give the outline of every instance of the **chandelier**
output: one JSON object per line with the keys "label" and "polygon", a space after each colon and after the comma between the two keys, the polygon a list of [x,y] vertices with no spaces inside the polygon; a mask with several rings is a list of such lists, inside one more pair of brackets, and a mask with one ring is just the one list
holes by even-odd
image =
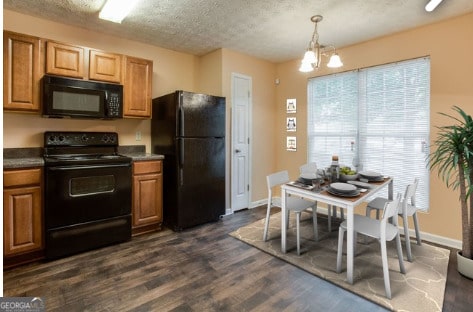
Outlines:
{"label": "chandelier", "polygon": [[311,20],[315,25],[314,31],[310,42],[307,50],[304,55],[299,71],[304,72],[310,72],[320,67],[322,55],[327,55],[327,50],[332,50],[332,53],[326,67],[334,68],[338,68],[344,65],[343,64],[339,56],[336,52],[335,47],[331,46],[324,46],[319,44],[318,40],[319,36],[317,30],[318,23],[324,18],[320,15],[315,15],[311,17]]}

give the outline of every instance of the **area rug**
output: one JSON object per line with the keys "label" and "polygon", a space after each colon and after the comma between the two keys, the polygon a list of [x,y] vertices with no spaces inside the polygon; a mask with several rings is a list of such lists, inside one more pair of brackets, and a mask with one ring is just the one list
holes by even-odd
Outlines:
{"label": "area rug", "polygon": [[[344,254],[342,260],[342,273],[336,273],[336,260],[338,236],[338,230],[327,231],[327,219],[320,218],[318,223],[319,241],[314,240],[313,231],[310,214],[304,215],[301,224],[301,255],[297,256],[294,217],[290,220],[287,239],[287,253],[281,253],[280,234],[281,214],[277,213],[270,217],[269,239],[265,243],[263,239],[264,219],[238,229],[229,235],[259,249],[365,298],[394,311],[408,311],[423,312],[442,311],[448,264],[450,251],[424,243],[420,246],[412,243],[413,262],[404,261],[407,274],[400,274],[395,242],[388,242],[388,257],[392,299],[386,299],[385,294],[380,248],[377,240],[364,238],[359,234],[354,263],[354,281],[353,285],[346,282],[346,242],[344,242]],[[406,258],[405,249],[403,245],[404,260]]]}

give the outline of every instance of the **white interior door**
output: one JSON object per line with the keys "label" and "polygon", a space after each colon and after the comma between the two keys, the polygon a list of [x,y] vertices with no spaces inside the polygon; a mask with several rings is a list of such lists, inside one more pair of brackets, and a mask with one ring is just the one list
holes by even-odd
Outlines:
{"label": "white interior door", "polygon": [[250,173],[250,128],[251,94],[252,82],[251,77],[238,74],[232,74],[232,141],[231,174],[231,207],[233,212],[239,210],[244,209],[249,207],[250,195],[249,179]]}

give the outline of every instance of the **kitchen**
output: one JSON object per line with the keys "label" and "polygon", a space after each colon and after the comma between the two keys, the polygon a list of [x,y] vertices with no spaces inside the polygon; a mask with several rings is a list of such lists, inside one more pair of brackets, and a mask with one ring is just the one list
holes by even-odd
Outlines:
{"label": "kitchen", "polygon": [[[243,73],[253,78],[252,173],[250,184],[252,197],[249,205],[257,206],[266,196],[264,179],[267,173],[285,167],[295,176],[299,164],[305,163],[306,153],[303,144],[299,144],[297,152],[286,152],[283,142],[286,135],[284,125],[285,115],[285,102],[287,98],[298,98],[298,104],[306,101],[306,80],[308,76],[300,74],[297,70],[300,59],[276,64],[223,48],[200,57],[85,30],[8,10],[4,10],[4,29],[54,40],[147,59],[153,61],[152,98],[180,89],[225,96],[227,100],[227,121],[231,114],[231,93],[229,77],[232,72]],[[473,15],[469,13],[440,23],[417,28],[344,48],[339,51],[341,55],[349,57],[351,61],[346,60],[344,70],[353,69],[426,55],[430,55],[432,59],[432,79],[431,84],[432,126],[438,119],[436,112],[445,111],[453,104],[469,107],[473,95],[470,82],[472,45]],[[75,131],[106,131],[117,132],[122,145],[145,145],[147,153],[151,150],[150,121],[145,119],[126,119],[103,122],[87,120],[51,120],[35,115],[4,112],[3,139],[4,148],[42,146],[43,134],[45,130],[60,131],[65,129]],[[434,173],[431,177],[431,205],[429,213],[419,216],[423,231],[439,237],[446,244],[454,245],[460,238],[460,216],[454,209],[448,212],[440,207],[457,201],[457,195],[445,189]],[[298,105],[298,131],[303,134],[306,126],[301,121],[305,113],[304,105]],[[304,135],[299,134],[298,142],[304,142]],[[280,79],[280,84],[274,85],[275,78]],[[319,74],[330,73],[324,68]],[[137,138],[136,132],[141,133],[141,140]],[[227,211],[230,206],[227,193]],[[227,134],[231,130],[227,122]]]}

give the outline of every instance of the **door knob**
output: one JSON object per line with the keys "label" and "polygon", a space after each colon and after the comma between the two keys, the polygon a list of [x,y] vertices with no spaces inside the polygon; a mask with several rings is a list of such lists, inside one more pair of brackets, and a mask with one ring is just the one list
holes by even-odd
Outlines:
{"label": "door knob", "polygon": [[242,151],[239,149],[237,149],[236,148],[235,153],[240,153]]}

